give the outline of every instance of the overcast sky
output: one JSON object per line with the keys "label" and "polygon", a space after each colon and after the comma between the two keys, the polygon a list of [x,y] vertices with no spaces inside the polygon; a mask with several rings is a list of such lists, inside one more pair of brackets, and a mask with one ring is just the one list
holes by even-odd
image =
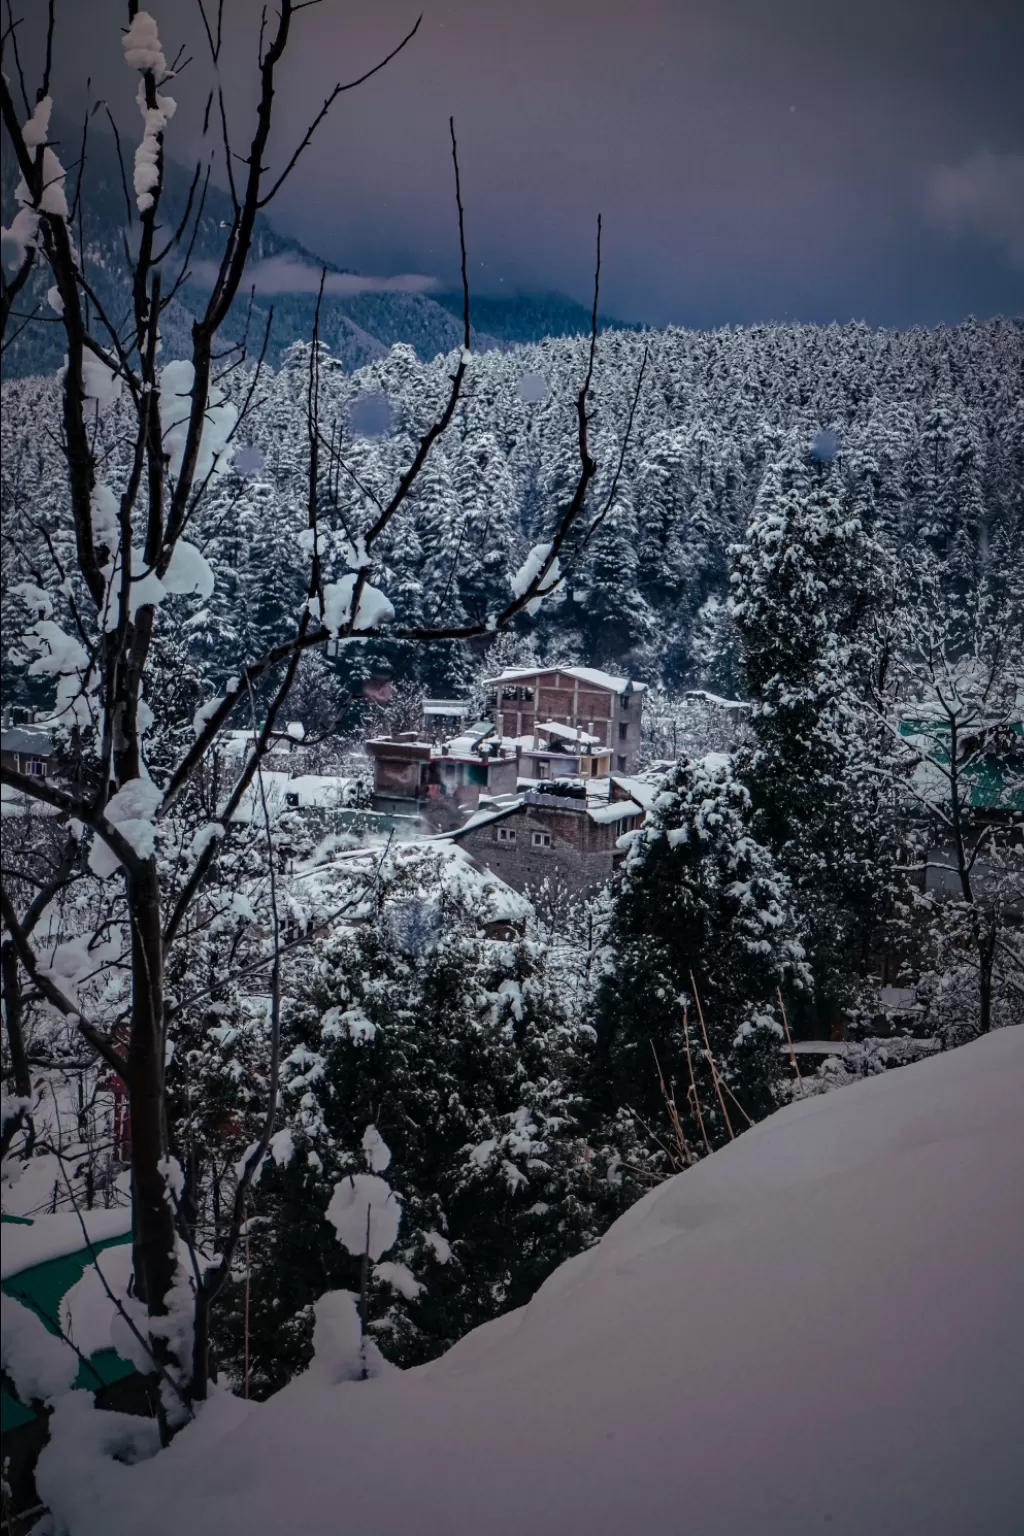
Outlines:
{"label": "overcast sky", "polygon": [[[273,211],[277,223],[319,253],[349,269],[385,276],[416,272],[453,283],[457,259],[447,119],[456,115],[474,286],[482,293],[555,288],[587,298],[597,211],[605,222],[605,309],[628,319],[701,325],[787,318],[905,325],[1024,310],[1024,3],[1020,0],[427,0],[420,34],[387,70],[340,100]],[[360,73],[409,29],[419,10],[417,0],[324,0],[296,17],[275,120],[275,159],[285,156],[332,83]],[[120,57],[125,0],[60,0],[55,87],[60,106],[82,99],[86,74],[135,137],[132,77]],[[182,105],[168,137],[171,150],[186,159],[211,73],[197,27],[197,0],[151,0],[168,56],[184,40],[195,60],[171,89]],[[259,3],[227,0],[224,72],[238,144],[251,129]],[[20,0],[31,19],[42,0]]]}

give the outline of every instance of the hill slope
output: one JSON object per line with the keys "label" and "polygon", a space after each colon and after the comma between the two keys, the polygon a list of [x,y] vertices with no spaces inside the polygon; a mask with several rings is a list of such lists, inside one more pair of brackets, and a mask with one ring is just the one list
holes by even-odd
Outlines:
{"label": "hill slope", "polygon": [[346,1362],[323,1348],[309,1373],[259,1408],[221,1397],[165,1454],[135,1469],[110,1462],[88,1492],[76,1486],[60,1443],[44,1453],[39,1486],[80,1536],[244,1530],[324,1536],[344,1528],[368,1536],[521,1536],[621,1536],[622,1531],[691,1530],[705,1536],[884,1536],[973,1536],[1018,1528],[1018,1428],[1024,1420],[1024,1352],[1019,1301],[1024,1291],[1024,1226],[1019,1219],[1024,1029],[1007,1029],[956,1052],[785,1109],[634,1206],[591,1251],[560,1267],[527,1307],[474,1332],[433,1365],[367,1382],[341,1381]]}

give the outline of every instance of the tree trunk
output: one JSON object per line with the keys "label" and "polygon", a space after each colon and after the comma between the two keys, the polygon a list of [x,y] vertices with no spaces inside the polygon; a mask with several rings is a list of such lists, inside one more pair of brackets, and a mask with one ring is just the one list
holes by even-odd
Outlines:
{"label": "tree trunk", "polygon": [[168,1151],[164,1094],[164,1055],[162,973],[163,962],[158,879],[155,861],[149,860],[140,874],[127,876],[127,896],[131,922],[133,987],[131,1027],[126,1074],[129,1093],[132,1155],[133,1249],[136,1293],[154,1316],[167,1312],[166,1298],[177,1268],[175,1219],[162,1165]]}

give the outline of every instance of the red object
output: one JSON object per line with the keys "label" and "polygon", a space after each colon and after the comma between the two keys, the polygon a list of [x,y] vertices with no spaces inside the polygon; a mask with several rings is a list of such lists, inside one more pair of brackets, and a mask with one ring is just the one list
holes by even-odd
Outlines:
{"label": "red object", "polygon": [[363,685],[363,695],[367,700],[381,704],[389,702],[393,694],[393,685],[390,679],[377,678],[366,680]]}

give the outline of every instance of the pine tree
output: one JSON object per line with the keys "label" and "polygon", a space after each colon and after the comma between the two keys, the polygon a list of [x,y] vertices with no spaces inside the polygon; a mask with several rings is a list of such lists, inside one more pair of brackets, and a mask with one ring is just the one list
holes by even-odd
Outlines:
{"label": "pine tree", "polygon": [[[702,1152],[705,1138],[716,1147],[735,1132],[774,1109],[783,1066],[776,988],[802,988],[807,978],[792,913],[789,883],[767,848],[754,837],[752,801],[729,756],[714,754],[700,760],[685,760],[667,776],[646,823],[634,838],[612,914],[608,936],[609,956],[597,1000],[597,1048],[593,1080],[597,1112],[613,1124],[624,1109],[667,1139],[670,1133],[658,1076],[675,1083],[677,1105],[691,1150]],[[704,1018],[715,1071],[705,1057],[700,1018]],[[725,1114],[715,1084],[716,1071],[724,1082]],[[685,1098],[692,1081],[697,1102]]]}

